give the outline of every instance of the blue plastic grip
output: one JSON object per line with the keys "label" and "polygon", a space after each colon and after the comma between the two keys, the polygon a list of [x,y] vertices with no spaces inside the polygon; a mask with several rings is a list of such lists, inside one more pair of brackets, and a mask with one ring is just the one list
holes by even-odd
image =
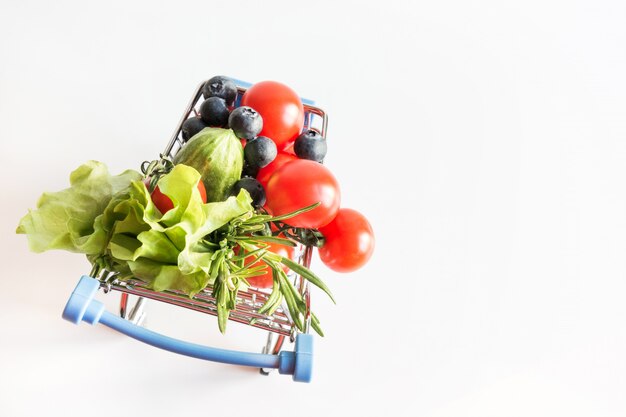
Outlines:
{"label": "blue plastic grip", "polygon": [[312,367],[312,336],[307,334],[297,334],[295,352],[284,351],[276,355],[234,351],[210,347],[183,341],[160,334],[136,325],[105,310],[104,305],[100,302],[94,299],[100,284],[98,280],[87,276],[83,276],[72,293],[62,314],[63,318],[76,324],[85,321],[93,325],[100,323],[130,337],[156,347],[176,353],[200,359],[230,364],[263,368],[278,368],[281,374],[292,374],[295,381],[304,382],[310,382]]}
{"label": "blue plastic grip", "polygon": [[272,355],[242,352],[208,347],[201,345],[187,342],[176,339],[157,333],[136,325],[118,316],[105,311],[100,320],[101,323],[128,336],[153,346],[176,353],[192,357],[211,361],[238,365],[268,368],[279,368],[279,357]]}

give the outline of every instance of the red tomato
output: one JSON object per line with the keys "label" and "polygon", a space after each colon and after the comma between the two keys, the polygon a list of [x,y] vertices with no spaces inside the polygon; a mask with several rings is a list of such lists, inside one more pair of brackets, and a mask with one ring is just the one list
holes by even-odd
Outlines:
{"label": "red tomato", "polygon": [[340,197],[339,184],[331,172],[323,165],[314,161],[301,159],[297,159],[284,164],[270,178],[266,188],[267,205],[274,216],[278,216],[290,213],[316,203],[321,202],[319,206],[314,209],[285,220],[287,224],[297,227],[311,228],[315,229],[326,225],[335,217],[340,205]]}
{"label": "red tomato", "polygon": [[322,261],[329,268],[337,272],[352,272],[363,266],[371,258],[375,245],[375,241],[372,227],[364,216],[358,212],[354,210],[346,208],[341,208],[337,215],[329,224],[324,227],[320,228],[320,232],[325,236],[325,244],[319,250],[319,254]]}
{"label": "red tomato", "polygon": [[[263,261],[260,261],[257,266],[265,265],[263,274],[258,276],[247,278],[248,283],[253,287],[262,288],[273,288],[273,275],[271,267]],[[270,243],[267,249],[270,251],[286,258],[293,259],[295,254],[295,248],[293,247],[276,243]],[[251,263],[254,262],[255,258],[251,256],[244,261],[245,266]],[[288,267],[283,267],[284,271],[288,271]]]}
{"label": "red tomato", "polygon": [[294,148],[295,141],[283,149],[282,153],[283,152],[290,155],[296,156]]}
{"label": "red tomato", "polygon": [[264,167],[259,169],[256,178],[262,185],[265,189],[270,178],[273,173],[279,168],[286,163],[297,159],[298,158],[294,155],[279,152],[276,157],[271,163]]}
{"label": "red tomato", "polygon": [[200,193],[201,198],[204,204],[205,203],[206,205],[207,200],[207,196],[206,189],[204,185],[202,180],[200,180],[197,186]]}
{"label": "red tomato", "polygon": [[289,87],[280,83],[273,81],[262,81],[251,86],[244,94],[241,101],[241,106],[248,106],[260,113],[263,119],[263,128],[259,135],[268,137],[275,142],[278,150],[283,149],[296,139],[303,127],[304,119],[304,109],[301,101],[298,95]]}
{"label": "red tomato", "polygon": [[[174,208],[174,204],[168,196],[162,193],[157,185],[151,194],[151,198],[154,204],[159,211],[163,214]],[[199,181],[197,186],[201,196],[203,202],[206,203],[207,199],[206,190],[204,185],[202,181]],[[145,180],[144,183],[147,188],[149,185],[149,180]]]}

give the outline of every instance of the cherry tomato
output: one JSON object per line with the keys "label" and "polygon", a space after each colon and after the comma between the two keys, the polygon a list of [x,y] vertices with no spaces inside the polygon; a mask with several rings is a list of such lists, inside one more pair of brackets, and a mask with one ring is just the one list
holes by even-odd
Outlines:
{"label": "cherry tomato", "polygon": [[333,175],[326,167],[319,163],[311,160],[297,159],[286,163],[277,170],[270,178],[266,187],[267,205],[273,215],[278,216],[290,213],[316,203],[321,203],[318,207],[285,220],[287,224],[297,227],[311,228],[315,229],[326,225],[335,217],[340,205],[340,195],[339,184]]}
{"label": "cherry tomato", "polygon": [[319,250],[319,254],[322,261],[329,268],[337,272],[352,272],[362,267],[371,258],[375,245],[375,241],[372,227],[364,216],[355,210],[345,208],[341,208],[334,219],[327,225],[321,228],[320,231],[325,237],[325,243]]}
{"label": "cherry tomato", "polygon": [[[158,185],[157,185],[151,194],[152,201],[158,210],[163,214],[174,208],[174,204],[169,197],[161,192]],[[201,196],[203,202],[206,203],[207,199],[206,190],[204,185],[202,181],[199,181],[197,186]],[[145,180],[144,184],[148,187],[149,185],[149,180]]]}
{"label": "cherry tomato", "polygon": [[282,152],[283,152],[290,155],[296,156],[294,148],[295,141],[289,144],[289,145],[284,148]]}
{"label": "cherry tomato", "polygon": [[295,140],[300,133],[303,127],[304,117],[304,110],[303,105],[299,97],[292,89],[285,85],[274,81],[265,81],[254,84],[244,94],[241,101],[241,106],[248,106],[260,113],[263,119],[263,128],[259,135],[268,137],[275,142],[278,150],[283,149]]}
{"label": "cherry tomato", "polygon": [[266,188],[270,177],[276,170],[286,163],[298,159],[295,155],[279,152],[276,157],[271,163],[264,167],[260,168],[255,178]]}
{"label": "cherry tomato", "polygon": [[[273,288],[273,277],[272,268],[263,261],[260,261],[257,266],[265,265],[262,275],[247,278],[248,283],[253,287],[262,288]],[[295,248],[291,246],[274,243],[270,243],[267,249],[270,251],[286,258],[293,259],[295,255]],[[247,265],[254,262],[255,258],[252,256],[245,259],[244,264]],[[283,267],[286,273],[288,271],[288,267]]]}

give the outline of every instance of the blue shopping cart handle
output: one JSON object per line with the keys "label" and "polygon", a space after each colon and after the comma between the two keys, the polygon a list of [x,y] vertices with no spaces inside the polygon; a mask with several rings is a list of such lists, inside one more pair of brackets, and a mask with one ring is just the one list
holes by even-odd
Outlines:
{"label": "blue shopping cart handle", "polygon": [[293,375],[293,380],[301,382],[310,382],[312,370],[313,342],[312,335],[306,334],[298,334],[296,338],[295,351],[282,351],[277,355],[235,351],[210,347],[183,341],[160,334],[137,325],[105,310],[104,304],[94,298],[100,286],[100,282],[92,277],[82,276],[67,303],[61,317],[75,324],[84,321],[93,325],[100,323],[130,337],[156,347],[176,353],[200,359],[236,365],[278,369],[279,373]]}

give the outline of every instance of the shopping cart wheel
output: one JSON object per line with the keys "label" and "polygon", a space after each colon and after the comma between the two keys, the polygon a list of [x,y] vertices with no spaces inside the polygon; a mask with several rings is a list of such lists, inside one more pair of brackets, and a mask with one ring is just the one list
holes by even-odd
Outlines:
{"label": "shopping cart wheel", "polygon": [[120,317],[126,319],[135,324],[146,327],[146,322],[147,314],[145,310],[144,311],[147,300],[143,297],[138,297],[133,307],[129,310],[128,306],[129,298],[129,294],[125,293],[121,293],[120,304]]}
{"label": "shopping cart wheel", "polygon": [[84,321],[93,325],[100,323],[132,338],[153,346],[176,353],[200,359],[223,363],[269,369],[278,369],[279,373],[293,375],[293,381],[310,382],[312,367],[312,336],[308,334],[300,334],[296,335],[295,351],[281,351],[278,355],[235,351],[204,346],[172,338],[144,328],[107,311],[103,303],[93,298],[100,287],[100,281],[88,276],[83,276],[68,300],[62,315],[64,319],[76,324]]}
{"label": "shopping cart wheel", "polygon": [[[274,338],[275,334],[272,332],[268,332],[267,340],[265,345],[262,350],[262,353],[267,354],[271,354],[278,355],[282,348],[285,339],[285,335],[279,335],[274,342]],[[273,369],[260,368],[260,373],[265,376],[269,375]]]}

